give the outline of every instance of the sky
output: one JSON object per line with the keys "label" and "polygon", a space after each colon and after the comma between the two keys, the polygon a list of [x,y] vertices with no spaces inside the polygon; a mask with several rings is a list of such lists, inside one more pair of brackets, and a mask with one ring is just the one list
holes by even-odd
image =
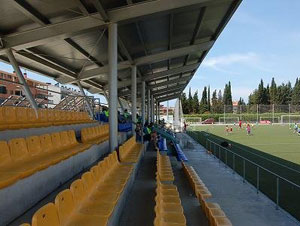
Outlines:
{"label": "sky", "polygon": [[[185,91],[187,93],[190,86],[193,91],[199,90],[200,96],[204,86],[210,86],[211,90],[218,89],[224,89],[224,84],[231,80],[233,100],[238,100],[241,96],[247,103],[249,94],[257,87],[262,77],[267,84],[274,77],[277,84],[290,81],[294,84],[297,76],[300,77],[300,15],[299,11],[300,7],[300,0],[243,0],[240,6],[227,25],[195,74]],[[54,80],[27,71],[28,77],[41,81],[55,83]],[[13,70],[11,66],[0,62],[0,70],[12,72]],[[107,102],[101,95],[101,102]],[[170,106],[174,105],[175,101],[171,101]]]}
{"label": "sky", "polygon": [[185,90],[187,94],[190,86],[193,91],[198,90],[201,95],[204,86],[210,85],[211,90],[218,89],[224,89],[225,83],[231,80],[233,100],[238,100],[241,96],[247,103],[249,94],[257,87],[261,77],[266,84],[271,82],[272,76],[279,83],[290,81],[294,84],[297,76],[300,77],[300,12],[300,0],[244,0],[232,18],[223,31],[213,47],[195,74],[190,83]]}

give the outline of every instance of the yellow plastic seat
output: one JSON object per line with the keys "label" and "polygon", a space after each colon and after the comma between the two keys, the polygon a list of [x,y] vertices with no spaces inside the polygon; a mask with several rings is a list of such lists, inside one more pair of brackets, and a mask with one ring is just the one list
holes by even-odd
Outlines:
{"label": "yellow plastic seat", "polygon": [[29,125],[28,120],[29,122],[28,117],[28,113],[27,108],[23,107],[17,107],[15,108],[16,116],[16,121],[14,125],[11,125],[11,128],[14,129],[21,129],[25,128],[30,127],[30,123]]}
{"label": "yellow plastic seat", "polygon": [[35,212],[32,219],[32,226],[61,226],[59,219],[58,213],[56,208],[54,204],[52,203],[48,203]]}
{"label": "yellow plastic seat", "polygon": [[28,223],[23,223],[19,226],[32,226]]}
{"label": "yellow plastic seat", "polygon": [[214,217],[213,220],[213,224],[216,226],[232,226],[232,224],[230,220],[226,217]]}
{"label": "yellow plastic seat", "polygon": [[155,207],[155,212],[161,213],[165,212],[169,212],[182,213],[183,215],[183,208],[180,204],[168,203],[160,203],[159,201]]}
{"label": "yellow plastic seat", "polygon": [[49,160],[51,160],[52,164],[55,164],[63,160],[65,158],[60,153],[56,153],[54,148],[52,142],[50,134],[45,134],[40,136],[39,135],[41,146],[41,147],[44,153],[49,155],[48,156]]}
{"label": "yellow plastic seat", "polygon": [[[50,126],[51,124],[51,114],[49,112],[51,111],[48,109],[39,109],[38,112],[38,118],[37,120],[38,126],[42,127],[45,126]],[[48,119],[49,115],[50,117],[50,119],[49,117]]]}
{"label": "yellow plastic seat", "polygon": [[186,219],[184,215],[185,214],[179,213],[166,212],[161,214],[160,214],[157,216],[160,222],[172,223],[177,224],[181,224],[186,225]]}
{"label": "yellow plastic seat", "polygon": [[209,216],[208,218],[211,225],[214,225],[214,218],[219,217],[226,217],[225,213],[220,209],[216,208],[218,209],[209,209]]}
{"label": "yellow plastic seat", "polygon": [[58,194],[55,199],[55,205],[58,211],[59,221],[60,219],[60,225],[68,225],[72,226],[77,225],[107,225],[108,221],[107,217],[98,216],[94,215],[86,215],[81,213],[76,210],[74,201],[72,195],[71,190],[67,189]]}
{"label": "yellow plastic seat", "polygon": [[0,131],[3,130],[8,129],[8,125],[6,119],[4,115],[4,109],[5,109],[4,107],[0,107]]}
{"label": "yellow plastic seat", "polygon": [[72,183],[70,189],[73,196],[74,201],[75,205],[80,206],[78,210],[80,213],[90,215],[98,215],[107,217],[111,216],[112,212],[113,212],[114,204],[112,203],[106,203],[102,201],[98,201],[98,202],[87,199],[87,195],[88,195],[85,190],[84,187],[82,180],[78,179]]}
{"label": "yellow plastic seat", "polygon": [[44,169],[48,167],[52,164],[52,162],[49,158],[49,154],[47,152],[46,154],[42,151],[42,147],[40,142],[40,138],[37,136],[31,136],[26,138],[27,147],[28,151],[32,158],[32,161],[37,162],[39,163],[40,167],[39,169]]}
{"label": "yellow plastic seat", "polygon": [[7,125],[7,129],[12,129],[16,128],[16,109],[15,107],[11,107],[5,106],[6,107],[1,107],[3,108],[3,112],[2,113]]}
{"label": "yellow plastic seat", "polygon": [[28,121],[28,128],[39,127],[41,126],[38,121],[39,113],[37,116],[35,110],[31,108],[29,108],[27,109]]}
{"label": "yellow plastic seat", "polygon": [[9,141],[8,144],[10,149],[11,157],[14,163],[10,168],[10,172],[19,172],[22,178],[27,177],[35,172],[40,169],[40,167],[38,163],[31,161],[30,156],[28,152],[26,142],[24,138],[17,138]]}

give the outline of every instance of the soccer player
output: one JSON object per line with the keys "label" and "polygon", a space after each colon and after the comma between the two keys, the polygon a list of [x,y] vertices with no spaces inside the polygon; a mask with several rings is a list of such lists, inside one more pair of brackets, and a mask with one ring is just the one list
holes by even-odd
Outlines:
{"label": "soccer player", "polygon": [[227,124],[225,128],[226,134],[227,136],[229,133],[229,128]]}
{"label": "soccer player", "polygon": [[294,133],[297,133],[298,131],[298,126],[296,122],[294,125]]}
{"label": "soccer player", "polygon": [[249,123],[248,123],[246,128],[247,132],[247,135],[250,135],[251,133],[251,127]]}
{"label": "soccer player", "polygon": [[230,133],[234,132],[233,131],[233,127],[231,125],[230,129]]}
{"label": "soccer player", "polygon": [[242,129],[242,122],[243,121],[239,120],[239,129]]}

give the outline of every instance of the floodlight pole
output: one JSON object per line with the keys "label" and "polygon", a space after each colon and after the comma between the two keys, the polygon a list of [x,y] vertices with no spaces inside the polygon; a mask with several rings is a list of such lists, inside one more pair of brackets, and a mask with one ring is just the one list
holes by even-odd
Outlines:
{"label": "floodlight pole", "polygon": [[30,103],[32,107],[35,111],[37,118],[38,116],[38,112],[37,114],[38,106],[35,100],[27,83],[23,75],[17,62],[11,49],[9,48],[5,50],[6,54],[16,73],[20,83],[22,84],[22,87],[26,97]]}
{"label": "floodlight pole", "polygon": [[112,23],[108,25],[108,74],[109,82],[108,80],[109,92],[109,102],[108,100],[109,106],[109,148],[110,152],[113,152],[118,146],[118,119],[117,112],[118,92],[117,90],[118,86],[117,74],[118,74],[117,68],[118,60],[117,55],[118,51],[117,40],[117,25],[116,23]]}
{"label": "floodlight pole", "polygon": [[131,109],[132,116],[132,131],[133,135],[135,134],[136,122],[137,122],[136,117],[136,102],[137,84],[137,78],[136,80],[137,74],[137,69],[136,65],[133,65],[131,69],[131,94],[132,110]]}

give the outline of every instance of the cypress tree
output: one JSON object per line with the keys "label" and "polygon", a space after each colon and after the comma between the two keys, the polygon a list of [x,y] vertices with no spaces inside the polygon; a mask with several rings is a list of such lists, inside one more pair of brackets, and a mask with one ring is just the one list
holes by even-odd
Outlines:
{"label": "cypress tree", "polygon": [[198,94],[198,90],[194,93],[193,100],[193,105],[194,113],[199,113],[200,111],[199,101]]}
{"label": "cypress tree", "polygon": [[213,113],[217,113],[218,100],[217,95],[217,90],[214,90],[212,94],[211,105],[211,110]]}
{"label": "cypress tree", "polygon": [[300,81],[297,77],[295,84],[295,85],[292,92],[292,96],[291,103],[295,105],[299,105],[300,103]]}
{"label": "cypress tree", "polygon": [[210,93],[210,86],[208,86],[208,91],[207,96],[208,100],[207,98],[208,107],[208,111],[211,111],[211,106]]}
{"label": "cypress tree", "polygon": [[277,87],[274,77],[272,79],[269,94],[270,92],[270,103],[272,104],[276,104],[277,102]]}
{"label": "cypress tree", "polygon": [[191,90],[191,86],[189,89],[188,104],[188,109],[189,113],[192,113],[193,111],[193,100]]}
{"label": "cypress tree", "polygon": [[208,111],[207,95],[207,87],[205,86],[202,93],[202,96],[200,104],[200,113],[204,113],[204,112]]}

